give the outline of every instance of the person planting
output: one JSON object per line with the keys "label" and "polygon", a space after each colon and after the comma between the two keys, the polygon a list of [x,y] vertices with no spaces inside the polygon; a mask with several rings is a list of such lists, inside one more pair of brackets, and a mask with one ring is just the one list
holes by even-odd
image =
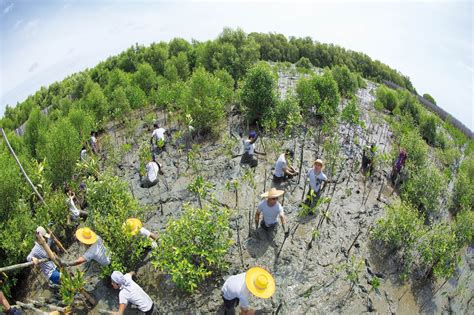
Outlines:
{"label": "person planting", "polygon": [[158,174],[163,174],[162,169],[161,171],[162,165],[156,161],[156,157],[153,153],[152,158],[152,160],[147,163],[145,169],[146,167],[146,176],[142,179],[141,183],[141,187],[144,188],[149,188],[157,184],[158,180]]}
{"label": "person planting", "polygon": [[249,304],[249,300],[252,295],[258,298],[267,299],[273,295],[275,291],[275,281],[271,274],[266,270],[260,267],[252,267],[246,272],[231,276],[225,281],[221,291],[221,295],[223,299],[225,311],[225,314],[229,313],[233,314],[234,309],[238,304],[240,307],[240,314],[247,315],[251,315],[255,314],[255,310],[251,309]]}
{"label": "person planting", "polygon": [[243,164],[247,164],[252,168],[256,167],[258,165],[258,161],[255,155],[257,154],[264,155],[264,153],[258,152],[255,149],[255,141],[256,143],[258,137],[255,131],[250,131],[249,134],[248,139],[247,139],[243,141],[244,147],[244,152],[241,159],[241,163]]}
{"label": "person planting", "polygon": [[273,176],[273,181],[276,183],[280,183],[298,174],[298,172],[293,166],[289,165],[288,160],[288,159],[292,159],[294,158],[294,154],[293,150],[287,149],[286,149],[285,153],[281,154],[278,158],[275,164],[275,168]]}
{"label": "person planting", "polygon": [[146,315],[151,315],[157,313],[156,309],[152,300],[149,296],[132,278],[135,272],[130,272],[125,275],[118,271],[114,271],[111,276],[112,288],[120,290],[119,295],[119,308],[118,312],[112,314],[124,314],[128,303],[136,305],[140,311]]}
{"label": "person planting", "polygon": [[108,251],[104,245],[102,239],[94,232],[88,227],[84,227],[77,230],[75,234],[77,239],[88,247],[87,251],[73,262],[65,262],[64,264],[67,266],[75,266],[80,265],[86,262],[95,261],[101,266],[105,266],[110,264],[110,259],[108,255]]}
{"label": "person planting", "polygon": [[155,129],[153,130],[152,135],[150,141],[150,143],[152,147],[152,151],[154,151],[158,148],[164,151],[166,142],[165,141],[165,133],[167,132],[165,128],[160,127],[158,123],[155,123],[154,126]]}
{"label": "person planting", "polygon": [[156,239],[157,240],[158,240],[158,236],[154,233],[150,231],[142,226],[142,222],[139,219],[135,218],[130,218],[126,220],[125,225],[124,223],[126,233],[130,235],[135,235],[139,233],[143,237],[151,239],[152,243],[151,243],[153,248],[157,247]]}
{"label": "person planting", "polygon": [[[279,217],[284,230],[285,218],[284,211],[282,206],[278,201],[278,197],[284,194],[284,191],[272,188],[260,196],[267,199],[266,200],[261,201],[257,208],[255,219],[256,229],[258,229],[259,221],[262,228],[267,231],[273,231],[277,225]],[[262,220],[260,223],[260,216],[262,216]]]}
{"label": "person planting", "polygon": [[[42,246],[35,240],[35,244],[31,251],[27,257],[27,261],[32,261],[34,265],[39,265],[40,268],[44,276],[52,283],[56,285],[60,283],[61,273],[57,268],[53,261],[39,262],[40,259],[49,258],[46,252]],[[38,226],[36,230],[36,238],[44,238],[49,247],[53,243],[50,236],[42,226]]]}
{"label": "person planting", "polygon": [[327,176],[323,173],[324,165],[323,161],[320,159],[314,160],[313,166],[308,172],[307,176],[310,185],[308,193],[305,200],[305,204],[309,205],[317,203],[322,193],[324,188],[327,181]]}

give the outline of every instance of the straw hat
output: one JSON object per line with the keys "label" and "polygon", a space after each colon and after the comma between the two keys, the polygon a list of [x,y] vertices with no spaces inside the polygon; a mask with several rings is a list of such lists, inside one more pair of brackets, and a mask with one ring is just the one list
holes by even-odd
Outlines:
{"label": "straw hat", "polygon": [[87,245],[89,245],[94,244],[97,240],[98,237],[96,233],[94,233],[90,228],[84,227],[86,228],[79,228],[76,232],[76,238],[81,242]]}
{"label": "straw hat", "polygon": [[125,230],[127,234],[132,235],[134,235],[138,233],[142,226],[142,224],[140,220],[136,218],[131,218],[127,219],[124,225]]}
{"label": "straw hat", "polygon": [[251,293],[257,297],[266,299],[271,297],[275,291],[275,283],[274,279],[270,273],[264,269],[260,267],[251,267],[246,273],[245,278],[245,282],[248,289]]}
{"label": "straw hat", "polygon": [[318,160],[315,160],[313,164],[317,164],[315,163],[322,165],[320,166],[324,167],[324,162],[320,159],[316,159]]}
{"label": "straw hat", "polygon": [[44,227],[40,226],[38,226],[36,230],[36,233],[44,237],[49,238],[50,238],[50,234],[48,233],[47,232]]}
{"label": "straw hat", "polygon": [[262,194],[261,195],[262,198],[276,198],[284,194],[284,191],[282,190],[278,190],[275,188],[271,188],[270,190]]}

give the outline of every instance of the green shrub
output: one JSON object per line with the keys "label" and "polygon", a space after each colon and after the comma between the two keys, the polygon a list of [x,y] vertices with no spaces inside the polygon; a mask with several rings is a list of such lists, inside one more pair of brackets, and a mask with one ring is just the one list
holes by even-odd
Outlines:
{"label": "green shrub", "polygon": [[140,217],[141,211],[136,200],[132,196],[129,191],[127,183],[114,176],[102,173],[97,181],[90,177],[86,182],[87,192],[88,212],[87,223],[104,241],[111,255],[111,264],[102,270],[104,274],[110,274],[114,270],[126,271],[136,268],[138,263],[143,259],[143,254],[148,241],[127,234],[123,232],[123,225],[126,220],[131,217]]}
{"label": "green shrub", "polygon": [[421,255],[421,265],[427,269],[427,275],[433,275],[438,278],[444,278],[448,279],[453,275],[460,258],[458,255],[459,248],[455,233],[453,233],[452,226],[445,223],[438,223],[431,227],[422,238],[418,249]]}
{"label": "green shrub", "polygon": [[143,64],[138,65],[137,71],[133,74],[132,81],[136,84],[148,95],[150,95],[149,94],[153,88],[156,88],[157,82],[157,78],[156,74],[151,66],[147,63],[143,63]]}
{"label": "green shrub", "polygon": [[161,233],[158,246],[153,252],[153,258],[152,263],[154,267],[170,274],[172,279],[176,284],[178,288],[188,292],[193,292],[203,280],[224,269],[228,265],[224,258],[231,244],[229,224],[229,218],[230,214],[228,209],[206,208],[196,209],[185,204],[183,215],[178,219],[172,219],[167,223],[166,230]]}
{"label": "green shrub", "polygon": [[438,168],[431,164],[428,164],[422,167],[413,167],[412,165],[408,165],[408,180],[403,183],[401,187],[401,195],[402,199],[407,201],[421,210],[433,213],[439,211],[439,199],[442,193],[446,192],[447,186],[447,180]]}
{"label": "green shrub", "polygon": [[75,128],[68,119],[63,119],[51,125],[46,136],[46,143],[42,150],[42,156],[44,156],[46,160],[46,171],[47,177],[54,187],[60,187],[65,182],[69,181],[72,177],[75,165],[79,157],[79,153],[81,148],[81,140]]}
{"label": "green shrub", "polygon": [[463,210],[474,211],[474,156],[467,156],[461,164],[456,179],[454,188],[453,203],[453,212],[457,212]]}
{"label": "green shrub", "polygon": [[38,158],[39,156],[37,150],[38,147],[44,146],[45,142],[45,135],[48,128],[48,124],[49,122],[47,116],[43,115],[38,107],[32,108],[32,110],[26,123],[25,129],[24,140],[26,145],[27,145],[31,155]]}
{"label": "green shrub", "polygon": [[193,127],[202,134],[209,134],[217,135],[220,131],[220,127],[225,119],[225,108],[230,99],[231,92],[225,84],[215,76],[202,68],[197,68],[182,91],[180,99],[181,108],[183,108],[185,113],[190,115],[193,120]]}
{"label": "green shrub", "polygon": [[430,94],[426,93],[424,95],[423,93],[423,98],[427,100],[436,105],[436,101],[435,100]]}
{"label": "green shrub", "polygon": [[4,221],[11,217],[15,213],[11,210],[16,207],[15,206],[22,194],[24,183],[18,168],[13,158],[8,151],[0,152],[0,176],[2,179],[0,182],[0,221]]}
{"label": "green shrub", "polygon": [[295,65],[297,68],[301,68],[305,69],[310,70],[314,67],[313,66],[311,62],[308,58],[304,57],[301,57]]}
{"label": "green shrub", "polygon": [[432,115],[426,115],[422,120],[420,127],[420,132],[422,136],[429,145],[433,146],[436,144],[437,134],[437,125],[435,117]]}
{"label": "green shrub", "polygon": [[381,241],[390,251],[390,253],[394,251],[399,251],[403,254],[402,263],[403,267],[402,278],[405,278],[414,264],[414,250],[419,239],[425,232],[425,228],[423,224],[423,218],[416,209],[407,203],[404,202],[400,203],[396,203],[388,206],[386,216],[378,221],[371,235],[371,239]]}
{"label": "green shrub", "polygon": [[325,71],[325,73],[321,76],[315,74],[309,78],[303,78],[298,81],[296,89],[297,95],[302,109],[307,111],[314,110],[317,115],[324,118],[334,117],[337,113],[340,100],[340,96],[337,85],[330,71]]}
{"label": "green shrub", "polygon": [[400,90],[396,92],[398,92],[398,96],[400,112],[404,115],[408,115],[411,116],[415,124],[419,126],[421,119],[421,114],[423,110],[416,97],[411,93],[405,90]]}
{"label": "green shrub", "polygon": [[334,79],[337,83],[338,89],[342,97],[347,97],[353,95],[357,91],[358,85],[357,75],[351,72],[347,66],[343,65],[344,66],[336,66],[331,69],[332,74]]}
{"label": "green shrub", "polygon": [[246,109],[246,115],[250,121],[258,120],[266,114],[267,114],[269,110],[275,106],[277,102],[276,89],[277,80],[270,67],[267,63],[261,62],[253,66],[247,73],[242,86],[240,98],[243,105]]}
{"label": "green shrub", "polygon": [[391,112],[393,112],[397,106],[398,104],[398,100],[396,92],[387,87],[383,85],[381,85],[377,88],[376,95],[376,100],[375,104],[376,108],[384,108]]}

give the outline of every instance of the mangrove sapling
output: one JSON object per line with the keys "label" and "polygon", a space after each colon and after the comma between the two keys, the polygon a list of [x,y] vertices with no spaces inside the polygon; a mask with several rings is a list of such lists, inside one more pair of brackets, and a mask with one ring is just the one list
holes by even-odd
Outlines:
{"label": "mangrove sapling", "polygon": [[209,182],[208,182],[200,175],[199,174],[196,178],[187,188],[189,191],[195,194],[200,208],[202,209],[202,201],[207,195],[209,190],[213,188],[215,186]]}
{"label": "mangrove sapling", "polygon": [[237,212],[236,224],[237,232],[237,240],[240,259],[242,267],[243,269],[244,267],[243,256],[242,249],[240,233],[240,222],[239,224],[240,219],[239,202],[238,195],[239,185],[239,181],[237,180],[230,180],[226,182],[226,189],[230,191],[234,191],[235,195],[235,209]]}
{"label": "mangrove sapling", "polygon": [[251,188],[252,188],[253,194],[253,199],[252,197],[253,202],[252,207],[249,212],[248,219],[249,228],[248,235],[249,239],[251,236],[251,229],[253,221],[252,222],[253,212],[256,207],[256,191],[257,187],[254,175],[254,172],[249,169],[247,169],[244,174],[243,176],[243,180],[248,183]]}
{"label": "mangrove sapling", "polygon": [[75,295],[81,292],[85,286],[84,273],[77,269],[75,274],[62,273],[61,280],[60,292],[62,300],[69,308],[73,305]]}

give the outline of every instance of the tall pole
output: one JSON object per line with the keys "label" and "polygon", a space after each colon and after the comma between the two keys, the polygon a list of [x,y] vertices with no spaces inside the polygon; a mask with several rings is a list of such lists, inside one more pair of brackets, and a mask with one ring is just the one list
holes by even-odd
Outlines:
{"label": "tall pole", "polygon": [[46,204],[43,198],[39,193],[34,185],[26,173],[17,157],[8,140],[5,132],[3,128],[0,128],[3,137],[10,152],[14,158],[20,169],[23,175],[35,193],[44,205],[46,205]]}

